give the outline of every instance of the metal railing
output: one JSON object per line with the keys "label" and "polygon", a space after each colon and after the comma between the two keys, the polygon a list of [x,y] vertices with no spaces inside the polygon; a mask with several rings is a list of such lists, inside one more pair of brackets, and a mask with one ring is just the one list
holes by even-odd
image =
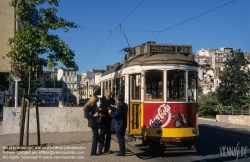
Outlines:
{"label": "metal railing", "polygon": [[219,111],[219,115],[250,115],[250,110],[246,110],[240,109],[242,110],[221,110]]}

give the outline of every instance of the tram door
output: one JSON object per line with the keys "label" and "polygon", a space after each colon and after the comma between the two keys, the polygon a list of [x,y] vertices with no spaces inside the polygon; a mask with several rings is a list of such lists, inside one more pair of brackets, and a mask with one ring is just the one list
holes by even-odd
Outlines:
{"label": "tram door", "polygon": [[141,113],[142,115],[141,110],[142,110],[141,107],[142,104],[138,102],[139,103],[133,103],[135,102],[131,103],[130,102],[129,111],[129,116],[130,114],[129,119],[130,131],[130,135],[141,135],[141,123],[142,119],[141,118]]}
{"label": "tram door", "polygon": [[143,104],[141,102],[141,87],[140,78],[140,74],[132,74],[134,75],[130,75],[130,93],[129,91],[130,101],[132,101],[129,105],[129,130],[131,135],[141,135],[142,119],[142,108]]}

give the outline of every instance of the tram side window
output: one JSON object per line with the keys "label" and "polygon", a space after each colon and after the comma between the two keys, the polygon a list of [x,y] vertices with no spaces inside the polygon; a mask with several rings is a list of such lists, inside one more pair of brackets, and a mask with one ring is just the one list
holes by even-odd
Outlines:
{"label": "tram side window", "polygon": [[[114,78],[112,81],[112,92],[111,90],[113,96],[114,94],[115,96],[115,91],[116,83]],[[114,95],[113,97],[115,97]]]}
{"label": "tram side window", "polygon": [[120,94],[124,96],[125,96],[125,77],[119,77],[121,78],[117,78],[116,83],[116,95]]}
{"label": "tram side window", "polygon": [[121,78],[121,82],[120,93],[121,95],[125,96],[125,77],[121,77],[120,80]]}
{"label": "tram side window", "polygon": [[168,70],[167,73],[167,96],[168,100],[185,100],[186,93],[185,74],[186,72],[182,70]]}
{"label": "tram side window", "polygon": [[132,99],[140,99],[141,97],[141,75],[133,75],[135,76],[131,76],[132,88]]}
{"label": "tram side window", "polygon": [[145,75],[146,85],[146,91],[145,98],[147,99],[151,98],[152,99],[163,99],[163,89],[162,91],[163,85],[163,71],[156,70],[152,70],[150,71],[146,71]]}
{"label": "tram side window", "polygon": [[120,78],[116,78],[115,80],[116,84],[115,88],[115,92],[113,92],[115,96],[119,94],[120,84]]}
{"label": "tram side window", "polygon": [[189,102],[193,102],[197,101],[197,72],[195,71],[189,71],[188,74],[188,100]]}

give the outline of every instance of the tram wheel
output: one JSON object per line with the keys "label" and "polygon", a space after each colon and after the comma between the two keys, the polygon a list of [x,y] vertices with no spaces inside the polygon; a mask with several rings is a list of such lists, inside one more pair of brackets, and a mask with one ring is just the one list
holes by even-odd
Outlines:
{"label": "tram wheel", "polygon": [[143,146],[148,146],[148,141],[143,139],[142,138],[142,142]]}
{"label": "tram wheel", "polygon": [[161,145],[160,141],[155,141],[149,144],[150,149],[154,152],[159,152],[161,147],[160,147]]}

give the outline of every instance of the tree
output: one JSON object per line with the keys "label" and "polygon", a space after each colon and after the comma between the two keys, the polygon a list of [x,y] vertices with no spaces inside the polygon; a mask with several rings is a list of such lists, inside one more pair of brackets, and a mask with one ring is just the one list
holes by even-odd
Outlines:
{"label": "tree", "polygon": [[215,117],[217,113],[216,107],[219,103],[218,101],[215,93],[210,94],[210,93],[208,94],[202,94],[199,99],[198,104],[198,115],[201,117]]}
{"label": "tree", "polygon": [[[56,16],[57,11],[56,7],[59,6],[58,0],[12,0],[10,4],[13,7],[15,7],[15,12],[16,18],[19,22],[20,30],[16,30],[14,37],[9,39],[9,44],[11,48],[7,56],[11,58],[12,67],[15,67],[16,62],[21,64],[21,68],[11,68],[13,69],[12,73],[21,78],[20,88],[27,89],[28,94],[29,94],[35,91],[39,84],[37,77],[37,69],[45,66],[51,69],[56,66],[58,61],[59,61],[63,64],[68,68],[73,68],[78,71],[78,67],[75,62],[74,59],[75,54],[74,53],[63,40],[60,39],[58,35],[49,34],[51,30],[56,30],[62,28],[66,32],[71,28],[76,28],[79,26],[73,22],[67,21],[64,19]],[[45,4],[49,4],[51,8],[44,8]],[[41,55],[47,55],[47,57],[43,56]],[[36,11],[36,6],[38,8]]]}
{"label": "tree", "polygon": [[250,91],[250,85],[249,87],[250,77],[250,71],[248,67],[247,68],[247,63],[244,57],[244,53],[239,50],[235,51],[232,51],[228,58],[225,62],[225,66],[224,70],[222,74],[219,78],[221,82],[218,88],[217,89],[217,95],[219,102],[223,104],[223,106],[227,106],[236,109],[240,109],[244,106],[244,102],[242,99],[247,97]]}

